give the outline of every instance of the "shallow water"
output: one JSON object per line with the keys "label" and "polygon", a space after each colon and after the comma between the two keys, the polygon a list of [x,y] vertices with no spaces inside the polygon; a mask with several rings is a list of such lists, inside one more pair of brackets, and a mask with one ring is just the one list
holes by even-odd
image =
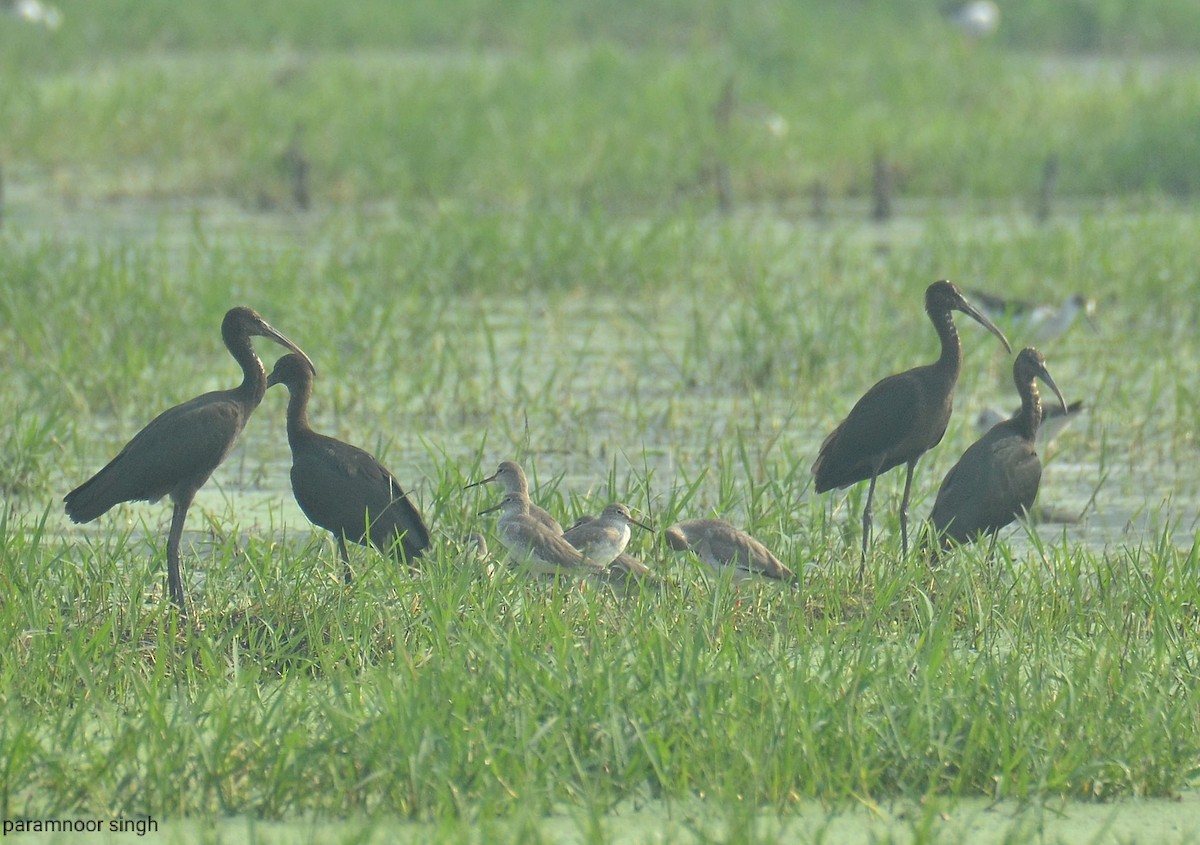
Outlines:
{"label": "shallow water", "polygon": [[[679,378],[694,328],[689,302],[637,301],[581,292],[549,298],[472,298],[441,310],[431,343],[479,336],[481,319],[493,339],[490,347],[476,339],[458,352],[479,377],[489,418],[457,418],[445,408],[396,417],[383,384],[345,418],[334,418],[318,387],[312,410],[314,427],[378,453],[428,513],[439,463],[449,460],[466,476],[480,459],[488,472],[495,460],[521,453],[553,495],[602,505],[611,468],[630,467],[617,480],[650,473],[657,487],[639,505],[651,517],[673,487],[712,467],[712,445],[740,441],[763,454],[766,468],[781,460],[811,461],[827,428],[851,405],[850,398],[814,426],[807,417],[818,410],[799,393],[768,389],[750,395],[740,386],[715,382],[685,388]],[[1053,368],[1069,399],[1084,396],[1090,411],[1059,439],[1045,470],[1039,504],[1057,513],[1076,515],[1078,521],[1044,523],[1037,529],[1044,539],[1108,550],[1167,537],[1180,546],[1190,546],[1200,528],[1200,477],[1170,460],[1141,460],[1123,450],[1135,424],[1093,407],[1083,380],[1089,355],[1109,338],[1079,329]],[[228,201],[47,204],[17,178],[9,189],[5,237],[146,243],[169,253],[183,253],[200,241],[241,249],[296,251],[319,257],[326,227],[347,226],[320,214],[253,210]],[[232,456],[197,497],[196,507],[218,515],[234,511],[243,530],[303,531],[308,524],[291,498],[281,392],[269,393]],[[1002,360],[975,355],[967,367],[986,366],[988,375],[965,374],[946,441],[922,460],[918,470],[913,519],[925,514],[941,477],[975,435],[970,424],[981,406],[1012,403]],[[836,214],[825,223],[765,216],[758,225],[823,237],[895,244],[919,240],[926,228],[921,216],[902,217],[883,228]],[[986,213],[962,221],[963,231],[994,238],[1028,225],[1021,217]],[[902,472],[881,479],[877,520],[893,531]],[[795,505],[834,507],[838,520],[852,520],[842,493],[818,501],[809,489]],[[126,518],[166,527],[169,509],[146,510],[140,505],[125,509]],[[95,421],[98,438],[114,453],[136,429],[115,433],[110,423]],[[63,492],[82,480],[97,467],[64,468],[55,483]],[[468,515],[492,490],[440,504]],[[354,219],[389,219],[395,210],[385,204],[355,211]],[[1100,442],[1126,461],[1104,464],[1093,457]],[[99,526],[71,527],[53,506],[58,531],[99,531]],[[1006,534],[1019,547],[1028,541],[1019,525]],[[1139,440],[1155,437],[1152,429],[1136,431]],[[46,502],[27,502],[28,510],[41,511]],[[214,362],[224,354],[214,342]]]}

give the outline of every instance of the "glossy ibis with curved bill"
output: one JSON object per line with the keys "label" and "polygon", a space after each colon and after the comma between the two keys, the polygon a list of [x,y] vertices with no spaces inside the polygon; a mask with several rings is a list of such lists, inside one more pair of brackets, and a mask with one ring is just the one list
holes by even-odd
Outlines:
{"label": "glossy ibis with curved bill", "polygon": [[362,449],[313,431],[307,420],[307,407],[312,391],[313,372],[307,361],[296,355],[285,355],[278,360],[267,381],[268,387],[282,383],[288,388],[287,430],[293,461],[290,473],[294,495],[301,509],[313,524],[331,532],[337,542],[346,584],[353,579],[345,540],[373,546],[382,554],[394,554],[398,562],[411,565],[430,544],[429,534],[420,514],[392,474],[371,455]]}
{"label": "glossy ibis with curved bill", "polygon": [[493,482],[499,482],[505,489],[506,493],[517,493],[524,496],[528,504],[530,516],[553,532],[560,535],[564,533],[560,523],[548,512],[533,503],[529,496],[529,487],[526,475],[522,467],[516,461],[507,460],[500,462],[495,474],[465,486],[463,490]]}
{"label": "glossy ibis with curved bill", "polygon": [[170,598],[183,610],[184,594],[181,576],[179,547],[186,515],[195,495],[231,450],[252,412],[259,406],[266,389],[266,373],[251,344],[251,336],[267,337],[308,360],[301,349],[248,307],[235,307],[227,312],[222,323],[222,337],[229,352],[242,368],[244,378],[237,388],[207,393],[163,412],[138,433],[103,469],[64,497],[67,515],[77,524],[92,521],[120,502],[155,501],[168,495],[174,505],[167,546],[168,584]]}
{"label": "glossy ibis with curved bill", "polygon": [[1013,364],[1013,379],[1022,401],[1021,410],[1011,418],[997,424],[968,448],[942,481],[929,520],[942,550],[952,543],[966,544],[985,534],[993,535],[1032,508],[1039,486],[1042,467],[1036,448],[1036,437],[1043,413],[1035,379],[1040,378],[1055,394],[1065,411],[1066,403],[1046,367],[1043,355],[1031,346],[1021,350]]}
{"label": "glossy ibis with curved bill", "polygon": [[989,330],[1011,351],[1007,340],[995,324],[969,302],[955,284],[944,280],[931,284],[925,292],[925,309],[941,341],[941,353],[936,362],[887,377],[874,385],[855,404],[848,415],[824,440],[812,469],[817,494],[870,479],[870,484],[862,518],[862,578],[871,535],[873,497],[878,476],[903,463],[908,466],[900,513],[903,553],[908,551],[907,513],[914,469],[920,457],[941,441],[952,412],[953,393],[962,365],[962,347],[951,313],[960,310]]}
{"label": "glossy ibis with curved bill", "polygon": [[692,551],[717,575],[729,570],[735,583],[759,575],[778,580],[799,583],[796,574],[784,564],[757,539],[727,521],[715,519],[693,519],[679,522],[666,530],[665,535],[668,545],[676,551]]}
{"label": "glossy ibis with curved bill", "polygon": [[533,573],[555,575],[561,574],[588,575],[604,573],[605,566],[591,561],[565,539],[561,533],[556,533],[531,515],[528,497],[516,491],[506,494],[499,504],[478,512],[481,516],[498,510],[504,511],[498,522],[500,538],[514,562],[526,564]]}

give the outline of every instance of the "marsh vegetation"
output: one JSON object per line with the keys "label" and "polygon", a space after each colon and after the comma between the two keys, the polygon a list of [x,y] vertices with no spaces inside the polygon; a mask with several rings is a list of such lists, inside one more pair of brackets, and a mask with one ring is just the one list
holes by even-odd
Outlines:
{"label": "marsh vegetation", "polygon": [[[692,832],[711,841],[772,841],[798,810],[902,806],[904,841],[952,841],[938,814],[979,798],[1039,806],[1177,798],[1190,811],[1200,759],[1198,381],[1200,300],[1199,6],[1170,1],[1012,8],[994,39],[967,44],[929,4],[690,3],[408,4],[228,3],[112,3],[62,3],[63,26],[53,33],[0,20],[0,363],[0,817],[99,815],[337,821],[331,840],[414,825],[418,839],[457,841],[473,830],[518,842],[554,838],[563,817],[579,838],[600,842],[641,808],[647,830],[701,802]],[[1039,501],[1081,519],[1005,531],[993,559],[984,547],[962,550],[935,569],[901,553],[896,509],[903,473],[880,480],[873,551],[858,581],[859,520],[866,489],[816,497],[808,472],[822,437],[877,378],[932,359],[938,346],[920,304],[925,286],[941,277],[1002,294],[1055,303],[1078,291],[1097,301],[1097,316],[1040,346],[1065,396],[1090,408],[1046,454]],[[418,578],[357,547],[349,588],[329,536],[306,521],[290,496],[283,396],[268,392],[237,448],[194,502],[182,557],[195,612],[183,623],[163,600],[166,506],[126,505],[84,528],[69,525],[59,501],[161,409],[239,378],[218,334],[223,313],[249,304],[305,349],[319,368],[310,413],[315,428],[371,450],[410,488],[435,537]],[[752,531],[803,579],[800,587],[722,583],[648,534],[630,547],[676,586],[633,596],[533,583],[502,567],[490,579],[459,543],[498,494],[461,488],[509,456],[526,464],[536,500],[566,523],[619,499],[660,529],[681,518],[723,516]],[[918,466],[911,514],[925,518],[941,478],[971,441],[979,408],[1014,405],[1010,362],[981,328],[965,325],[966,358],[948,435]],[[871,222],[872,157],[887,159],[895,191],[890,220]],[[1038,214],[1038,190],[1051,156],[1057,172],[1049,215]]]}

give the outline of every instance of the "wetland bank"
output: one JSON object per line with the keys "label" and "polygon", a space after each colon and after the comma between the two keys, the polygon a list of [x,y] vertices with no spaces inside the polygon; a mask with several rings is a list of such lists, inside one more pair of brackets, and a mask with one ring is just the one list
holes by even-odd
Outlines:
{"label": "wetland bank", "polygon": [[[410,834],[414,840],[761,841],[873,838],[877,841],[1191,841],[1200,740],[1195,628],[1200,586],[1196,449],[1200,220],[1194,208],[1196,82],[1191,5],[1160,2],[1097,14],[1088,45],[1067,44],[1072,22],[1014,9],[994,42],[953,43],[922,3],[868,4],[849,18],[795,4],[756,3],[734,19],[713,5],[488,10],[446,16],[365,4],[341,19],[319,4],[264,6],[259,20],[185,3],[173,13],[66,4],[57,34],[1,29],[4,214],[0,237],[0,358],[4,362],[0,542],[0,817],[155,817],[171,837],[222,818],[217,837],[300,835],[318,842]],[[975,288],[1055,301],[1081,291],[1098,301],[1096,318],[1041,346],[1064,394],[1089,406],[1049,452],[1039,500],[1083,519],[1006,532],[994,561],[967,549],[937,571],[899,552],[899,478],[879,482],[873,555],[858,582],[858,520],[865,490],[816,498],[808,472],[821,438],[871,382],[935,355],[920,293],[943,275]],[[162,606],[165,506],[129,505],[82,529],[68,524],[58,500],[161,409],[238,377],[219,340],[220,316],[233,304],[253,305],[317,361],[313,427],[366,447],[410,485],[437,540],[424,575],[412,579],[357,549],[361,577],[344,589],[334,547],[302,517],[289,492],[283,397],[267,394],[234,453],[197,497],[183,548],[196,615],[185,625]],[[565,521],[623,499],[660,529],[679,518],[726,514],[762,539],[804,579],[800,589],[731,589],[645,535],[635,551],[678,585],[653,596],[534,588],[509,571],[487,579],[456,546],[494,496],[460,489],[509,456],[525,462],[537,501]],[[966,358],[947,438],[917,468],[913,524],[926,516],[941,477],[973,439],[978,409],[1013,405],[1009,360],[966,326]],[[898,162],[893,219],[866,220],[873,148]],[[295,208],[283,155],[298,137],[311,166],[311,208]],[[1051,151],[1060,157],[1056,204],[1044,223],[1029,211],[1040,168]],[[732,76],[736,94],[728,128],[719,132],[712,108]],[[719,214],[712,164],[727,166],[735,205]],[[819,178],[830,192],[823,219],[812,219],[810,187]]]}

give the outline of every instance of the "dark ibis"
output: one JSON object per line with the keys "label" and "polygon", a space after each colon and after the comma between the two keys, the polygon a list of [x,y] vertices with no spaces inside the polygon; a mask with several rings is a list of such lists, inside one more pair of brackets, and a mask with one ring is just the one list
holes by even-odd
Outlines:
{"label": "dark ibis", "polygon": [[171,599],[183,610],[184,592],[181,578],[179,548],[186,515],[195,495],[231,450],[252,412],[259,406],[267,387],[266,373],[250,342],[253,336],[267,337],[308,361],[302,350],[248,307],[235,307],[227,312],[222,322],[222,336],[227,349],[242,368],[244,378],[237,388],[207,393],[163,412],[138,433],[103,469],[64,497],[67,515],[76,523],[91,522],[120,502],[153,501],[169,495],[174,506],[167,544],[168,586]]}
{"label": "dark ibis", "polygon": [[556,533],[531,515],[529,499],[526,495],[516,491],[507,493],[499,504],[479,512],[480,516],[499,510],[503,512],[498,524],[501,541],[508,551],[510,559],[519,564],[525,564],[533,573],[553,575],[564,574],[581,576],[602,574],[606,565],[595,563],[573,546],[560,533]]}
{"label": "dark ibis", "polygon": [[496,482],[501,484],[507,493],[517,493],[523,495],[528,503],[530,516],[556,534],[562,534],[563,530],[559,522],[549,513],[533,503],[529,496],[529,487],[526,475],[522,467],[516,461],[506,460],[500,463],[495,473],[485,478],[467,485],[463,489],[468,489],[485,484]]}
{"label": "dark ibis", "polygon": [[726,571],[730,572],[735,583],[757,576],[797,583],[797,576],[759,541],[749,534],[726,521],[715,519],[693,519],[679,522],[666,530],[665,535],[669,547],[678,551],[691,551],[715,573],[719,575]]}
{"label": "dark ibis", "polygon": [[973,306],[953,283],[943,280],[931,284],[925,292],[925,309],[941,341],[941,354],[935,363],[917,367],[879,381],[855,404],[848,415],[824,440],[812,469],[818,494],[869,479],[870,483],[862,518],[862,578],[871,535],[873,498],[878,475],[902,464],[908,465],[900,513],[903,553],[908,551],[907,513],[914,469],[921,456],[941,441],[951,415],[953,395],[962,364],[962,346],[951,315],[956,310],[966,314],[992,332],[1010,352],[1007,339],[994,323]]}
{"label": "dark ibis", "polygon": [[268,387],[281,383],[288,388],[287,430],[292,456],[291,478],[294,495],[301,509],[312,523],[331,532],[337,542],[346,584],[352,580],[346,541],[373,546],[382,554],[394,554],[399,563],[410,565],[430,546],[430,536],[420,514],[394,476],[370,454],[359,448],[313,431],[307,420],[307,407],[312,391],[313,371],[307,361],[296,355],[285,355],[278,360],[267,381]]}
{"label": "dark ibis", "polygon": [[1054,392],[1065,411],[1066,403],[1046,367],[1043,355],[1031,346],[1021,350],[1013,364],[1013,379],[1022,401],[1021,410],[1011,418],[997,424],[968,448],[943,480],[930,516],[931,525],[942,548],[974,541],[982,535],[993,535],[1032,508],[1039,487],[1042,467],[1036,448],[1036,436],[1042,417],[1042,408],[1035,380],[1039,378]]}

